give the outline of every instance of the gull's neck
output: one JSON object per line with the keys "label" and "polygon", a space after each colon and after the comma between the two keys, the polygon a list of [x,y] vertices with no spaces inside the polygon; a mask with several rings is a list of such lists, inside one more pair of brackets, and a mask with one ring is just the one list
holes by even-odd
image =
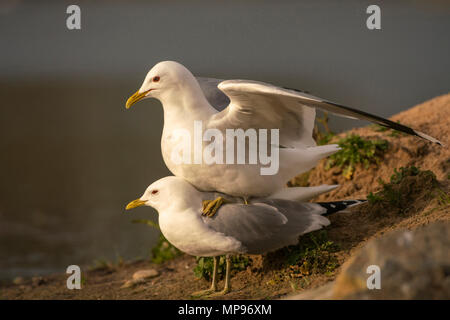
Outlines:
{"label": "gull's neck", "polygon": [[168,124],[173,123],[180,122],[180,120],[192,121],[197,120],[207,120],[218,111],[210,105],[203,93],[196,79],[193,76],[191,79],[187,79],[184,81],[180,81],[176,89],[175,89],[163,96],[161,100],[164,111],[164,122]]}
{"label": "gull's neck", "polygon": [[172,211],[173,212],[181,212],[186,210],[186,208],[191,208],[195,212],[201,212],[202,202],[203,198],[201,192],[200,192],[187,182],[183,182],[184,186],[176,192],[172,194],[175,198],[171,201],[164,202],[162,210],[168,212]]}

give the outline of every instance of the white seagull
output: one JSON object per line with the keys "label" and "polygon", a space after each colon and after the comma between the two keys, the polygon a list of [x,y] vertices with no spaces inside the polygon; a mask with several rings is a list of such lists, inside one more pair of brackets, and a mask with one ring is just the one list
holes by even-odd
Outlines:
{"label": "white seagull", "polygon": [[[226,273],[224,290],[217,295],[224,294],[230,291],[230,254],[260,254],[273,251],[289,245],[296,245],[300,235],[320,229],[331,222],[323,215],[343,210],[364,201],[353,200],[324,203],[311,203],[294,201],[298,199],[307,199],[301,188],[290,188],[266,198],[253,198],[249,204],[244,204],[242,198],[228,196],[220,193],[219,197],[227,197],[227,201],[212,218],[202,216],[201,202],[216,198],[219,194],[211,192],[201,192],[181,177],[169,176],[161,179],[151,184],[140,198],[128,203],[126,210],[141,206],[150,206],[156,209],[159,214],[158,220],[161,231],[168,241],[183,252],[196,256],[214,256],[214,265],[211,289],[194,293],[194,295],[200,295],[209,294],[217,291],[217,268],[218,256],[226,254]],[[324,188],[309,193],[310,198],[322,192]]]}
{"label": "white seagull", "polygon": [[[403,125],[365,112],[340,105],[296,90],[277,87],[266,83],[247,80],[234,80],[200,79],[200,83],[187,68],[179,63],[171,61],[165,61],[157,64],[149,71],[141,87],[126,103],[127,109],[138,101],[149,98],[156,98],[162,103],[164,111],[164,124],[161,142],[162,155],[166,165],[173,174],[185,179],[202,191],[216,191],[245,198],[267,196],[285,187],[287,181],[296,175],[314,168],[319,160],[338,151],[339,147],[335,145],[317,146],[312,136],[315,117],[315,107],[341,116],[366,120],[441,144],[438,140]],[[225,135],[226,129],[279,129],[279,144],[272,146],[279,155],[279,169],[275,175],[261,175],[261,169],[267,165],[260,163],[254,164],[204,163],[176,163],[171,156],[176,150],[180,143],[179,137],[173,135],[176,130],[182,129],[193,137],[195,134],[194,121],[202,121],[202,134],[208,129],[216,129]],[[213,208],[217,203],[211,203]]]}

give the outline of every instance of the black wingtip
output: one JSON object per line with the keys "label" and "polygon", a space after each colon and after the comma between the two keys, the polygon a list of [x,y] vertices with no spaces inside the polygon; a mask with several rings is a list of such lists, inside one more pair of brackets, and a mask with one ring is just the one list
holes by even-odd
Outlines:
{"label": "black wingtip", "polygon": [[379,125],[402,132],[410,135],[417,136],[424,139],[437,144],[444,147],[444,144],[438,140],[424,133],[415,130],[409,127],[393,121],[359,110],[348,107],[335,103],[328,101],[323,101],[326,103],[334,106],[346,111],[346,114],[352,113],[352,116],[364,120],[379,124]]}
{"label": "black wingtip", "polygon": [[428,135],[418,131],[414,130],[413,130],[415,134],[416,135],[424,139],[437,144],[443,147],[445,145],[442,142]]}
{"label": "black wingtip", "polygon": [[322,215],[326,216],[346,209],[354,206],[358,205],[368,201],[366,200],[360,199],[362,200],[347,200],[343,201],[325,202],[319,202],[315,203],[326,209],[326,212]]}

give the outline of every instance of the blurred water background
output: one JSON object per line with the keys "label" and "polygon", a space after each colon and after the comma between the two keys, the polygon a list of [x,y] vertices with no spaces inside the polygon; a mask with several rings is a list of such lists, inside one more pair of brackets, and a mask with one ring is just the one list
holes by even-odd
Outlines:
{"label": "blurred water background", "polygon": [[[159,102],[147,100],[126,111],[124,105],[127,97],[138,89],[148,69],[158,61],[175,60],[184,64],[196,75],[227,79],[232,78],[255,79],[279,85],[307,90],[319,96],[386,117],[450,90],[450,5],[448,1],[338,1],[228,1],[215,4],[209,1],[76,1],[81,8],[82,30],[69,31],[66,27],[68,1],[36,1],[2,0],[0,9],[0,279],[65,271],[69,264],[90,265],[96,259],[114,260],[147,257],[158,236],[155,230],[131,223],[132,219],[142,218],[157,219],[156,213],[151,208],[138,208],[130,215],[123,214],[127,201],[137,198],[152,181],[169,174],[161,158],[159,145],[163,118]],[[381,5],[383,30],[371,31],[366,28],[366,8],[371,4]],[[330,126],[336,131],[367,123],[333,118]]]}

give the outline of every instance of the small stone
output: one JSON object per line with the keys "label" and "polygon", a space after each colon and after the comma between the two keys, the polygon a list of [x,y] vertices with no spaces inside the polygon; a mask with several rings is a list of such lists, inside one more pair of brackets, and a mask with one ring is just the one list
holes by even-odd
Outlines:
{"label": "small stone", "polygon": [[24,278],[19,276],[20,277],[15,277],[13,280],[13,284],[18,285],[20,285],[24,283],[25,282]]}
{"label": "small stone", "polygon": [[158,271],[154,269],[143,269],[145,270],[140,270],[134,273],[132,277],[133,280],[143,280],[155,277],[159,275]]}
{"label": "small stone", "polygon": [[135,287],[135,286],[146,282],[147,279],[153,278],[159,275],[158,271],[154,269],[143,269],[145,270],[140,270],[135,272],[132,277],[132,279],[125,282],[121,287],[122,288],[130,288]]}
{"label": "small stone", "polygon": [[139,281],[133,280],[129,280],[125,282],[124,285],[121,286],[121,288],[130,288],[134,287],[138,284],[144,282],[143,280],[137,280]]}

